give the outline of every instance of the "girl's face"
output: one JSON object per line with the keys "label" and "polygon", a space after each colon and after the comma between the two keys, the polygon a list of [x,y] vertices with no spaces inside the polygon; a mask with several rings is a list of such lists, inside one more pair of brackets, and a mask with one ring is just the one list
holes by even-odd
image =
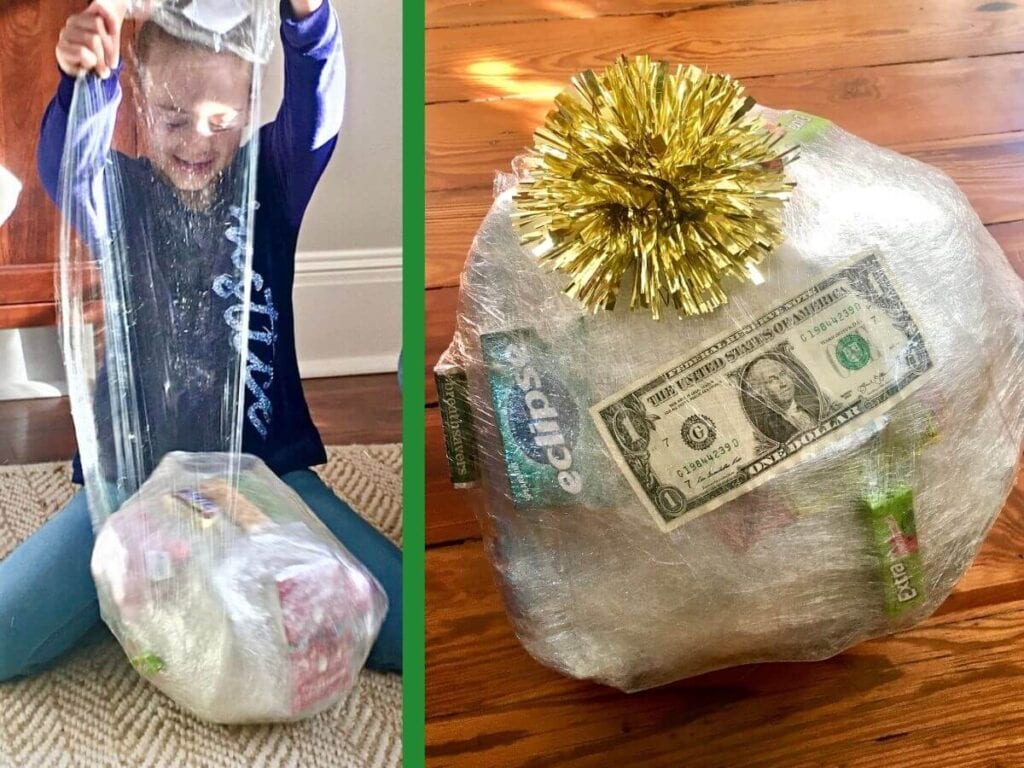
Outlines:
{"label": "girl's face", "polygon": [[231,163],[242,142],[249,120],[249,105],[252,70],[250,64],[231,54],[209,52],[197,47],[162,44],[154,45],[144,65],[140,82],[144,117],[144,151],[160,172],[180,191],[199,192],[209,188]]}

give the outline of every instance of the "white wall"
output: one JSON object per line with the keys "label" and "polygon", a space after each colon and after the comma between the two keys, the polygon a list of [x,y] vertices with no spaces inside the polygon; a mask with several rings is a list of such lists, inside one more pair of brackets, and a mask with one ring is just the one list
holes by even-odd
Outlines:
{"label": "white wall", "polygon": [[[340,19],[347,66],[347,93],[344,122],[339,144],[307,212],[300,237],[295,293],[299,364],[304,376],[323,376],[395,370],[401,335],[401,274],[402,0],[333,0]],[[283,85],[281,55],[279,46],[264,76],[263,118],[271,119],[279,104]]]}
{"label": "white wall", "polygon": [[[401,336],[401,0],[334,0],[341,22],[348,70],[345,121],[339,145],[307,213],[300,237],[295,290],[298,352],[302,376],[313,377],[391,371],[396,368]],[[55,396],[65,391],[55,328],[0,331],[0,399]],[[279,47],[265,73],[263,119],[270,120],[276,111],[282,92],[282,65]]]}

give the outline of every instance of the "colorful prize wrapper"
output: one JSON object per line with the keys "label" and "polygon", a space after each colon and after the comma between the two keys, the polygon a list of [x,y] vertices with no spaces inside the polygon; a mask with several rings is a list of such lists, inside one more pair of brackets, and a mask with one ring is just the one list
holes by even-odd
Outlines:
{"label": "colorful prize wrapper", "polygon": [[295,494],[255,457],[241,456],[236,477],[224,477],[225,455],[171,453],[142,488],[99,530],[92,565],[104,617],[139,672],[184,707],[203,719],[225,723],[284,721],[307,717],[332,705],[352,689],[388,610],[385,593],[370,573],[344,549]]}
{"label": "colorful prize wrapper", "polygon": [[448,442],[460,448],[463,487],[469,486],[514,629],[531,655],[565,674],[635,691],[734,664],[826,658],[868,638],[908,628],[934,612],[970,564],[1012,487],[1024,439],[1024,286],[957,186],[939,170],[859,139],[821,118],[754,105],[730,79],[641,58],[580,75],[537,133],[535,149],[497,179],[495,201],[476,235],[463,273],[454,340],[436,369],[439,379],[457,377],[461,386],[439,388]]}

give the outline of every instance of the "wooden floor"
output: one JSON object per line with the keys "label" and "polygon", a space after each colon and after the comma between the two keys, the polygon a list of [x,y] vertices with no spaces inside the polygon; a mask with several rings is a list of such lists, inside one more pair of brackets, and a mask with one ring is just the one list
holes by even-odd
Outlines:
{"label": "wooden floor", "polygon": [[[384,443],[401,442],[401,398],[395,374],[383,374],[306,380],[303,384],[314,422],[326,444]],[[63,398],[0,402],[0,464],[18,464],[71,459],[75,449],[75,440],[68,400]]]}
{"label": "wooden floor", "polygon": [[[527,143],[554,96],[577,70],[610,64],[619,53],[646,53],[739,76],[754,97],[771,106],[817,113],[876,143],[892,147],[944,169],[960,184],[992,233],[1024,277],[1024,2],[930,0],[427,0],[427,363],[431,367],[452,336],[459,273],[476,226],[491,202],[491,179]],[[466,494],[449,487],[433,384],[428,374],[427,451],[427,661],[428,761],[431,766],[950,766],[1024,766],[1024,475],[971,571],[933,619],[899,637],[869,642],[827,662],[798,665],[763,665],[721,672],[634,696],[560,677],[534,663],[515,641],[489,572]]]}

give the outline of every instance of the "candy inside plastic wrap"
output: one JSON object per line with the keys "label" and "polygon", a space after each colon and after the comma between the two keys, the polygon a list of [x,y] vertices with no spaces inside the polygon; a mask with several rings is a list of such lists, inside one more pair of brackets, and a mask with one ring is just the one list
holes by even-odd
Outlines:
{"label": "candy inside plastic wrap", "polygon": [[223,477],[224,455],[170,453],[134,497],[107,521],[98,534],[92,566],[104,615],[138,672],[184,707],[203,719],[225,723],[284,721],[310,716],[332,705],[352,688],[375,640],[387,609],[387,598],[378,582],[332,535],[293,492],[256,457],[243,455],[237,483]]}
{"label": "candy inside plastic wrap", "polygon": [[558,671],[633,691],[719,668],[753,662],[824,659],[868,638],[910,627],[935,611],[970,564],[1014,483],[1024,437],[1024,286],[955,183],[938,170],[858,138],[817,117],[758,108],[760,118],[782,125],[800,153],[785,169],[795,186],[783,212],[784,241],[759,267],[758,281],[728,283],[728,303],[707,315],[656,319],[625,307],[594,313],[563,293],[567,278],[539,266],[514,223],[517,176],[498,176],[495,201],[476,235],[462,277],[455,338],[436,370],[453,482],[471,490],[510,619],[529,653]]}

